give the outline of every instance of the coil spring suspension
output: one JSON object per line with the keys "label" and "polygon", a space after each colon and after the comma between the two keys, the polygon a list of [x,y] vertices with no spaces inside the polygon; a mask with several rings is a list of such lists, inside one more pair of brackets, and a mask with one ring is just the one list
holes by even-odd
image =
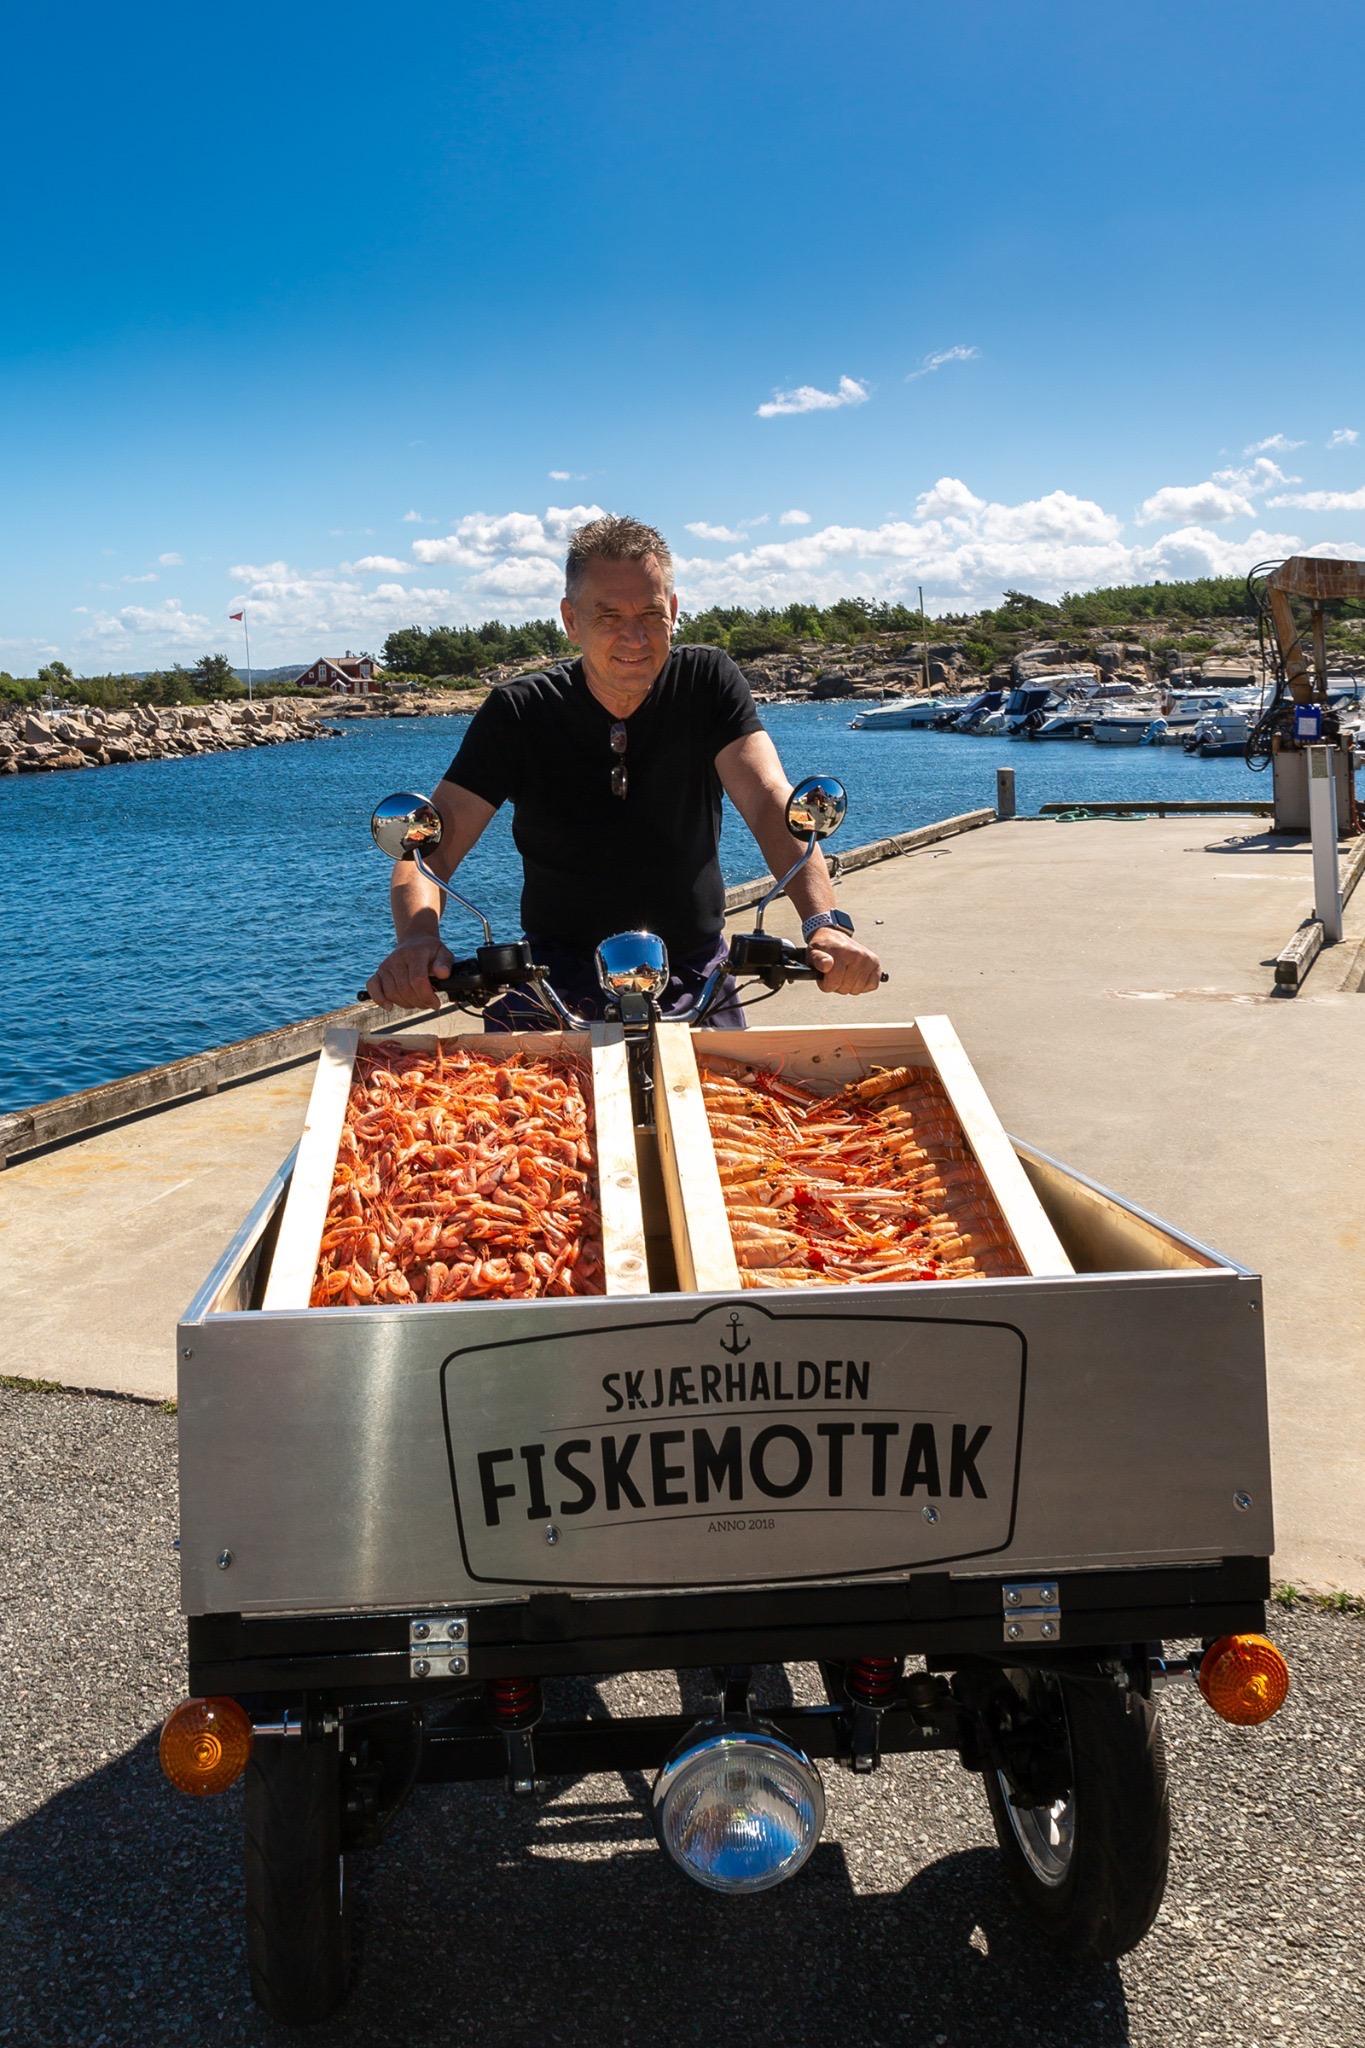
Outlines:
{"label": "coil spring suspension", "polygon": [[499,1731],[510,1732],[533,1726],[541,1717],[543,1707],[541,1683],[538,1678],[506,1677],[489,1680],[486,1689],[486,1699],[491,1718]]}
{"label": "coil spring suspension", "polygon": [[880,1656],[865,1656],[852,1660],[846,1669],[845,1680],[848,1693],[855,1703],[878,1709],[888,1707],[899,1686],[904,1662],[902,1657]]}

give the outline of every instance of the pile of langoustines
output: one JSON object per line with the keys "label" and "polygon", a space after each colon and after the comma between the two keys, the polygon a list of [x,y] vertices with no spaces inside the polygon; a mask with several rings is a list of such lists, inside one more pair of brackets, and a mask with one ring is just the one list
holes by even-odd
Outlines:
{"label": "pile of langoustines", "polygon": [[492,1053],[437,1039],[429,1052],[363,1044],[358,1051],[309,1305],[338,1306],[600,1294],[605,1290],[602,1236],[594,1154],[590,1070],[570,1054]]}
{"label": "pile of langoustines", "polygon": [[945,1091],[934,1075],[903,1067],[869,1076],[826,1096],[770,1071],[705,1054],[699,1063],[704,1097],[741,1279],[747,1287],[784,1287],[1022,1274],[1025,1270],[985,1176],[968,1147]]}

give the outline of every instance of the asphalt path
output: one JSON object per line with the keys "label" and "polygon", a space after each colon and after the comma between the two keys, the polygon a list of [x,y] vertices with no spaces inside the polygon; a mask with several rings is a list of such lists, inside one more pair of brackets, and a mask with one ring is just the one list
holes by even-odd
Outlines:
{"label": "asphalt path", "polygon": [[[1176,1834],[1167,1903],[1144,1946],[1117,1966],[1060,1962],[1016,1917],[1000,1876],[983,1794],[952,1758],[895,1759],[870,1781],[829,1770],[826,1836],[806,1870],[792,1884],[752,1901],[721,1901],[686,1883],[652,1843],[642,1774],[559,1781],[532,1804],[512,1806],[498,1788],[434,1788],[418,1793],[376,1855],[356,1860],[363,1948],[359,1984],[341,2018],[296,2037],[262,2019],[248,1995],[239,1915],[240,1791],[199,1803],[171,1792],[156,1766],[156,1726],[185,1688],[173,1555],[175,1420],[154,1408],[96,1397],[0,1388],[0,2041],[30,2048],[202,2048],[306,2039],[318,2047],[502,2043],[604,2048],[643,2043],[904,2044],[904,2048],[1119,2048],[1362,2047],[1365,2030],[1365,1622],[1347,1615],[1275,1608],[1271,1628],[1289,1656],[1295,1685],[1283,1714],[1258,1732],[1225,1729],[1187,1686],[1164,1695]],[[599,1695],[616,1708],[676,1709],[677,1679],[666,1674],[603,1684]]]}

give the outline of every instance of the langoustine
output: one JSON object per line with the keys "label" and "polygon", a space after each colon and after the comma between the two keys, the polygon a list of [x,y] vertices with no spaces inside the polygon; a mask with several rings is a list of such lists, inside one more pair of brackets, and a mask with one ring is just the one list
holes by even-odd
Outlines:
{"label": "langoustine", "polygon": [[825,1096],[780,1074],[711,1055],[699,1060],[703,1092],[741,1279],[745,1287],[792,1287],[1019,1274],[1025,1270],[985,1176],[966,1143],[946,1093],[934,1074],[904,1067],[871,1074]]}
{"label": "langoustine", "polygon": [[571,1054],[495,1053],[437,1039],[431,1051],[363,1043],[357,1054],[310,1301],[311,1306],[391,1304],[602,1293],[604,1274],[588,1068]]}

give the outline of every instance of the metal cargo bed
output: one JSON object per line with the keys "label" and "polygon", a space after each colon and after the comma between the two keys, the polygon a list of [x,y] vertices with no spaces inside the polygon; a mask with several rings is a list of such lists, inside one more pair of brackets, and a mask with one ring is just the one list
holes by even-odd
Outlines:
{"label": "metal cargo bed", "polygon": [[[264,1312],[256,1308],[292,1161],[286,1162],[187,1312],[179,1332],[182,1606],[191,1619],[191,1675],[197,1691],[355,1686],[508,1673],[660,1668],[726,1660],[728,1642],[752,1662],[907,1648],[935,1658],[1029,1642],[1067,1648],[1259,1627],[1273,1541],[1259,1279],[1029,1147],[1014,1147],[1075,1269],[1073,1275],[712,1295],[659,1292],[627,1298]],[[655,1288],[668,1282],[666,1240],[649,1246]]]}

